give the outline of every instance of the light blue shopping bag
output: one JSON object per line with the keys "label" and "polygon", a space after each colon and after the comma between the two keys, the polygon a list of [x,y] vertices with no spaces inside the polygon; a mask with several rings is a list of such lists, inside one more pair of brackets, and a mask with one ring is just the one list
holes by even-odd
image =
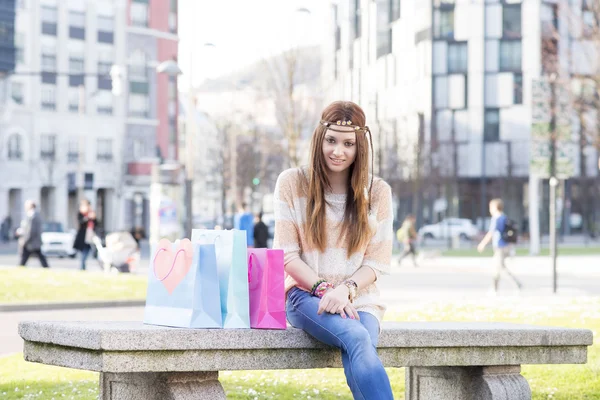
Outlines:
{"label": "light blue shopping bag", "polygon": [[216,250],[216,255],[218,268],[220,295],[220,302],[223,324],[223,328],[250,328],[248,278],[246,232],[238,230],[209,230],[193,229],[192,234],[192,243],[214,243]]}
{"label": "light blue shopping bag", "polygon": [[148,276],[148,284],[144,317],[144,323],[155,325],[190,328],[220,328],[222,325],[218,277],[215,248],[214,244],[197,244],[185,239],[172,243],[167,239],[161,239],[156,246],[152,246],[150,264]]}

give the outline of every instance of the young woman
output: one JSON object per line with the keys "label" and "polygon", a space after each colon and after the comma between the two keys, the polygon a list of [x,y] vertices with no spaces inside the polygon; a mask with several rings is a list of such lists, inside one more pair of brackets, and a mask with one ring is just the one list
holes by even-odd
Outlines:
{"label": "young woman", "polygon": [[87,199],[83,199],[80,203],[78,214],[78,222],[79,226],[74,243],[74,248],[80,251],[81,255],[81,261],[80,270],[86,270],[86,261],[91,249],[91,240],[94,235],[94,231],[96,227],[96,217],[95,213],[92,209],[90,203]]}
{"label": "young woman", "polygon": [[286,307],[288,320],[293,326],[304,330],[319,341],[340,348],[347,382],[355,399],[393,399],[390,383],[376,350],[381,321],[386,307],[380,300],[377,281],[382,273],[389,273],[392,249],[393,221],[391,190],[388,184],[369,175],[369,146],[372,154],[371,135],[362,109],[354,103],[338,101],[331,104],[323,111],[321,120],[312,137],[310,167],[286,170],[279,176],[275,191],[275,227],[274,248],[284,249],[285,259],[287,302]]}

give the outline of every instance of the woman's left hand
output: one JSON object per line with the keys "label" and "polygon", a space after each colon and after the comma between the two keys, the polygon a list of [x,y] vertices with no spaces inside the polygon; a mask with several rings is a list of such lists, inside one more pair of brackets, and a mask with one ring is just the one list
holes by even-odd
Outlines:
{"label": "woman's left hand", "polygon": [[335,288],[328,291],[325,294],[321,299],[318,310],[319,315],[325,312],[336,314],[343,310],[345,306],[349,303],[349,288],[345,285],[340,285]]}

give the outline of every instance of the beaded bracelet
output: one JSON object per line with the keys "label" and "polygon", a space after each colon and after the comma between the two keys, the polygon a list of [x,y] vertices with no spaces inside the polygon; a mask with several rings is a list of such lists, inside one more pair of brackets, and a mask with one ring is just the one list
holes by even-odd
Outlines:
{"label": "beaded bracelet", "polygon": [[311,295],[315,295],[315,292],[318,286],[324,282],[326,282],[326,280],[324,279],[320,279],[315,283],[311,289],[310,293]]}
{"label": "beaded bracelet", "polygon": [[316,288],[315,293],[314,295],[320,298],[322,298],[325,293],[330,289],[334,288],[334,285],[328,282],[324,281]]}

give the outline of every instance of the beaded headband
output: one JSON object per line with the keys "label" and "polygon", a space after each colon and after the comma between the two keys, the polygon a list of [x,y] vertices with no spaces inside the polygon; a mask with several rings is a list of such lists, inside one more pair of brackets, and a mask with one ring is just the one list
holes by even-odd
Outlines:
{"label": "beaded headband", "polygon": [[333,122],[321,120],[320,124],[334,131],[339,132],[348,132],[347,130],[339,129],[335,128],[342,127],[350,127],[357,131],[362,131],[371,133],[368,126],[362,127],[358,125],[354,125],[351,120],[340,120]]}

